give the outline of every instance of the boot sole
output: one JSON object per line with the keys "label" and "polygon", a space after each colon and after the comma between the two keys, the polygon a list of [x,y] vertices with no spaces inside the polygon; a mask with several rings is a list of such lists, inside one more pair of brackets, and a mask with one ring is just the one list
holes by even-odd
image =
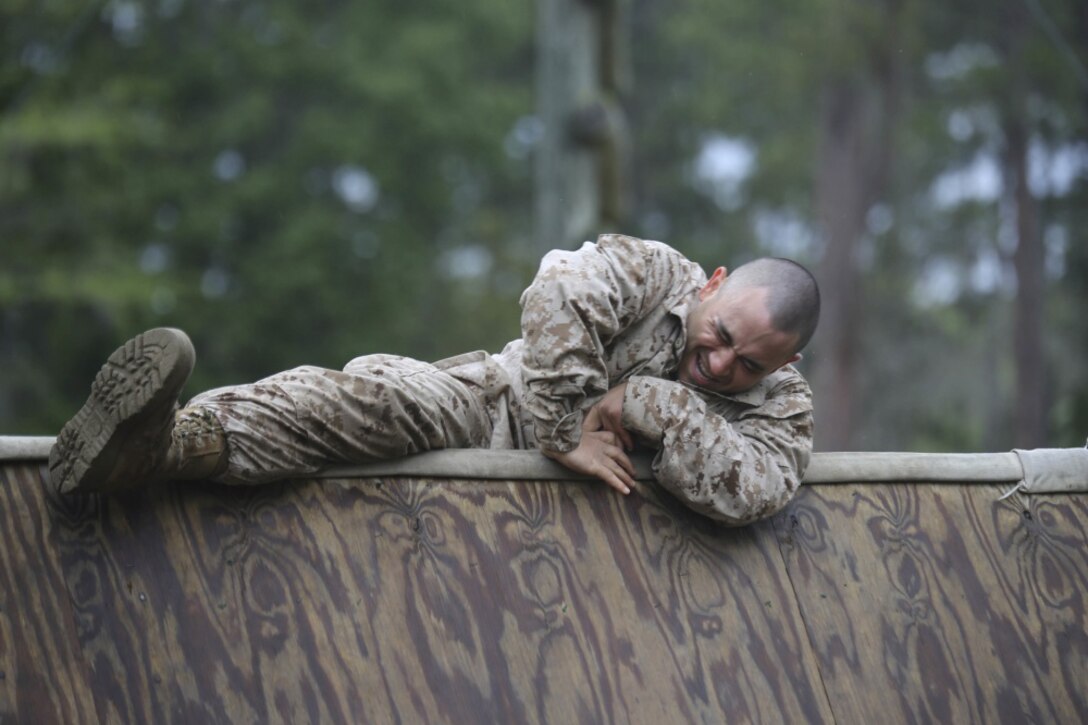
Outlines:
{"label": "boot sole", "polygon": [[[50,479],[56,491],[62,494],[103,490],[119,456],[124,453],[129,436],[146,426],[145,411],[159,410],[161,405],[172,407],[195,365],[195,351],[187,335],[179,329],[156,328],[136,336],[112,353],[93,381],[89,398],[80,410],[61,430],[50,453],[49,462]],[[133,481],[108,486],[112,489],[140,483]]]}

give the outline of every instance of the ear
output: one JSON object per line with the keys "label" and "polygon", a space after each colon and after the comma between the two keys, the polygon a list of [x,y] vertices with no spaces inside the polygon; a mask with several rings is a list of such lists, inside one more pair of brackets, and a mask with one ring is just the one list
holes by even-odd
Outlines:
{"label": "ear", "polygon": [[699,297],[700,301],[704,301],[715,294],[720,289],[721,285],[726,279],[728,275],[728,270],[724,267],[717,267],[713,273],[699,293]]}
{"label": "ear", "polygon": [[773,372],[779,370],[788,365],[794,364],[802,359],[802,355],[799,353],[795,353],[789,358],[785,361],[777,368],[770,372]]}

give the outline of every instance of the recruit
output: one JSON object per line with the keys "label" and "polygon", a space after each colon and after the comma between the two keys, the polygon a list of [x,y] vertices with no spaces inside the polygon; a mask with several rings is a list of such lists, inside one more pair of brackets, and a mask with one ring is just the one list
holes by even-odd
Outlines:
{"label": "recruit", "polygon": [[196,361],[192,344],[183,331],[160,327],[135,336],[111,355],[93,382],[87,402],[61,430],[49,457],[50,481],[61,493],[108,492],[170,480],[205,479],[230,484],[250,484],[306,476],[331,465],[374,462],[444,448],[533,449],[626,495],[636,486],[629,453],[639,447],[653,451],[652,470],[657,483],[695,511],[727,524],[742,525],[767,516],[782,508],[796,492],[811,455],[813,432],[812,394],[794,364],[816,328],[820,304],[818,285],[805,267],[784,258],[759,258],[730,271],[720,266],[710,274],[664,243],[607,233],[573,251],[550,251],[521,299],[521,336],[495,355],[477,351],[432,363],[377,353],[355,358],[341,371],[305,365],[252,383],[204,391],[180,407],[177,399]]}

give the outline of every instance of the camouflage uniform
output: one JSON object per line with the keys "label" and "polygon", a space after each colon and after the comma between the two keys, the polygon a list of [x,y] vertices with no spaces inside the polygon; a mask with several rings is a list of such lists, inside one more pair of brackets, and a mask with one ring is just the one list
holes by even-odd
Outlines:
{"label": "camouflage uniform", "polygon": [[342,372],[303,366],[251,385],[219,389],[198,396],[188,404],[213,410],[227,432],[230,454],[224,482],[251,482],[311,473],[331,463],[372,461],[446,447],[539,448],[565,452],[578,445],[584,412],[612,387],[626,381],[622,424],[656,452],[652,467],[658,482],[696,511],[727,523],[741,524],[766,516],[783,506],[796,490],[810,456],[812,436],[811,394],[807,383],[791,365],[773,373],[748,392],[721,396],[674,380],[686,344],[686,319],[707,279],[701,268],[664,244],[617,235],[604,235],[575,252],[553,251],[544,258],[536,278],[522,296],[522,336],[496,355],[471,353],[431,364],[389,355],[372,355],[354,359]]}

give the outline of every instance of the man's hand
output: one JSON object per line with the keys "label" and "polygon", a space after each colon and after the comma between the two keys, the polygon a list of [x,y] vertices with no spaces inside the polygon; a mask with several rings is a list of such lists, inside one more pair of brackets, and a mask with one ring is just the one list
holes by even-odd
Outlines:
{"label": "man's hand", "polygon": [[628,494],[634,485],[635,470],[615,435],[608,431],[592,431],[584,430],[578,447],[566,453],[542,450],[543,454],[557,461],[571,470],[598,478],[621,493]]}
{"label": "man's hand", "polygon": [[577,448],[566,453],[559,453],[543,450],[544,454],[576,472],[596,477],[622,493],[628,494],[634,485],[635,470],[624,450],[633,450],[634,442],[630,433],[622,427],[622,407],[626,382],[613,388],[587,412],[583,420],[581,440]]}
{"label": "man's hand", "polygon": [[622,425],[623,401],[627,383],[622,383],[610,389],[588,412],[583,421],[583,431],[595,431],[602,430],[611,432],[615,435],[619,444],[627,451],[634,450],[634,440],[630,433]]}

